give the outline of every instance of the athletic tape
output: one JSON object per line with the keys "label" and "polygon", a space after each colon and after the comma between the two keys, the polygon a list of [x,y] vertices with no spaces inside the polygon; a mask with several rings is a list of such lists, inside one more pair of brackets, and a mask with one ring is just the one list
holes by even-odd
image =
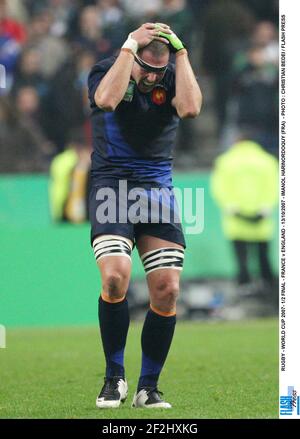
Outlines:
{"label": "athletic tape", "polygon": [[93,247],[96,260],[98,260],[106,256],[123,256],[127,257],[131,260],[132,243],[127,239],[122,237],[111,235],[104,235],[96,238],[93,242]]}
{"label": "athletic tape", "polygon": [[169,268],[173,269],[182,270],[184,258],[184,250],[178,248],[166,247],[165,248],[161,248],[144,253],[141,257],[144,267],[146,274],[148,274],[153,271],[159,269]]}

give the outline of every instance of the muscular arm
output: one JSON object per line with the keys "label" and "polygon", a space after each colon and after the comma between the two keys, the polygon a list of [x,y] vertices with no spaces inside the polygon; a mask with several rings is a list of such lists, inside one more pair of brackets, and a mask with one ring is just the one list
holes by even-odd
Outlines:
{"label": "muscular arm", "polygon": [[126,50],[121,50],[120,54],[110,69],[101,81],[96,90],[94,98],[96,105],[105,111],[113,111],[123,98],[128,86],[134,61],[133,53]]}
{"label": "muscular arm", "polygon": [[189,61],[187,52],[183,49],[185,53],[177,52],[176,57],[176,95],[171,104],[175,107],[180,118],[193,118],[199,115],[202,103],[202,94],[196,79]]}
{"label": "muscular arm", "polygon": [[[103,78],[96,90],[94,97],[96,105],[105,111],[114,111],[123,98],[128,86],[134,62],[134,53],[130,50],[126,49],[121,51],[117,59],[113,65]],[[169,42],[164,38],[158,36],[158,32],[155,23],[146,23],[128,36],[135,41],[135,43],[139,49],[145,47],[154,39],[167,43]],[[161,28],[167,34],[171,33],[168,25],[161,24]]]}

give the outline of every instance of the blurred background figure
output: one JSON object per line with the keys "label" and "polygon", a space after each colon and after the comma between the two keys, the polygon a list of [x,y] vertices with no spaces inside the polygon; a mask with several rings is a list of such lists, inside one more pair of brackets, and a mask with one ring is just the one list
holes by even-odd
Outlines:
{"label": "blurred background figure", "polygon": [[29,87],[19,88],[15,103],[11,101],[6,97],[0,97],[0,173],[26,173],[47,172],[49,167],[51,153],[53,153],[53,146],[44,135],[38,123],[39,109],[39,98],[34,88]]}
{"label": "blurred background figure", "polygon": [[145,0],[139,4],[138,8],[135,0],[120,0],[120,5],[124,8],[126,15],[130,20],[137,25],[145,21],[153,21],[159,14],[161,10],[162,6],[162,0]]}
{"label": "blurred background figure", "polygon": [[222,220],[224,233],[227,239],[232,242],[238,267],[237,281],[240,286],[251,283],[250,254],[253,247],[253,257],[258,261],[260,276],[265,284],[265,288],[272,287],[274,277],[269,259],[269,244],[274,234],[274,224],[273,213],[278,201],[278,160],[263,149],[262,146],[245,137],[235,144],[226,152],[217,158],[212,175],[211,184],[212,194],[222,212]]}
{"label": "blurred background figure", "polygon": [[110,51],[113,55],[122,45],[127,36],[129,27],[124,11],[121,7],[119,0],[98,0],[97,3],[98,13],[103,31],[103,35],[110,43]]}
{"label": "blurred background figure", "polygon": [[18,89],[23,86],[30,86],[35,88],[40,98],[46,96],[47,92],[47,83],[42,73],[41,66],[41,58],[40,51],[32,47],[26,47],[22,52],[20,56],[16,67],[13,85],[11,92],[14,96]]}
{"label": "blurred background figure", "polygon": [[161,10],[159,14],[159,19],[161,22],[165,22],[169,24],[176,34],[184,41],[187,46],[190,46],[191,40],[193,33],[189,31],[190,27],[191,29],[192,19],[191,11],[187,8],[187,4],[186,0],[163,0]]}
{"label": "blurred background figure", "polygon": [[32,16],[28,31],[29,35],[28,36],[27,47],[35,48],[39,52],[41,73],[47,78],[51,78],[70,55],[70,49],[65,39],[58,36],[51,32],[54,19],[53,10],[51,9],[44,9]]}
{"label": "blurred background figure", "polygon": [[91,51],[98,57],[102,55],[106,56],[110,49],[110,42],[103,38],[103,32],[101,26],[101,20],[100,13],[96,6],[85,6],[79,14],[79,29],[78,36],[74,38],[74,43],[76,43],[79,47],[87,49]]}
{"label": "blurred background figure", "polygon": [[13,77],[18,57],[27,38],[27,34],[25,26],[10,16],[8,8],[8,2],[5,0],[0,0],[0,63],[6,68],[6,89],[0,89],[0,93],[4,95],[4,91],[8,92],[10,89],[13,81]]}
{"label": "blurred background figure", "polygon": [[69,137],[69,147],[63,152],[57,155],[51,163],[50,172],[49,195],[51,215],[53,220],[58,222],[65,221],[73,223],[81,223],[87,220],[88,216],[87,205],[89,186],[90,162],[91,146],[86,144],[82,129],[78,129],[72,131]]}
{"label": "blurred background figure", "polygon": [[85,7],[80,11],[78,13],[78,33],[72,39],[74,47],[85,49],[93,52],[97,59],[102,59],[111,56],[120,48],[127,36],[128,32],[123,12],[118,5],[117,1],[110,1],[102,1]]}
{"label": "blurred background figure", "polygon": [[236,0],[215,0],[208,5],[204,21],[202,56],[202,63],[205,70],[214,80],[214,87],[218,135],[221,135],[223,129],[227,118],[226,114],[231,85],[231,73],[233,61],[236,52],[242,49],[247,43],[255,24],[255,17],[248,5]]}
{"label": "blurred background figure", "polygon": [[88,132],[89,128],[88,115],[89,110],[87,98],[87,90],[86,83],[89,72],[96,59],[93,53],[87,50],[78,51],[72,60],[68,58],[49,82],[49,89],[45,100],[46,118],[46,130],[50,138],[56,145],[57,152],[63,151],[66,145],[68,140],[67,136],[70,131],[79,126],[85,125]]}
{"label": "blurred background figure", "polygon": [[278,33],[273,23],[269,22],[262,22],[257,24],[252,35],[247,48],[241,51],[237,52],[233,60],[232,75],[232,88],[230,94],[231,113],[227,114],[227,122],[229,126],[233,125],[239,133],[239,129],[240,125],[248,124],[248,129],[251,129],[251,138],[263,146],[269,152],[278,157],[279,143],[278,131],[279,117],[278,106],[279,108],[279,71],[278,58],[279,54],[278,39]]}

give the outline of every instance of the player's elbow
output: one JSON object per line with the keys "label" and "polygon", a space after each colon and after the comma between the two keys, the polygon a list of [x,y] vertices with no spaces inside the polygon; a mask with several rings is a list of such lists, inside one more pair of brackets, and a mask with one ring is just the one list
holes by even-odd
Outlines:
{"label": "player's elbow", "polygon": [[192,118],[196,118],[200,113],[202,105],[202,95],[200,91],[198,91],[200,92],[195,94],[194,99],[191,99],[189,103],[185,102],[184,102],[180,105],[177,106],[177,112],[179,116],[181,119]]}
{"label": "player's elbow", "polygon": [[185,105],[178,105],[177,110],[178,116],[182,119],[191,118],[195,118],[200,114],[202,102],[202,98],[201,98],[192,103],[188,105],[184,104]]}
{"label": "player's elbow", "polygon": [[106,112],[113,112],[115,109],[117,105],[116,104],[111,98],[106,97],[102,95],[98,96],[100,95],[95,94],[95,102],[97,106],[101,109]]}
{"label": "player's elbow", "polygon": [[200,113],[200,105],[199,107],[195,107],[185,108],[180,111],[177,110],[177,112],[180,118],[183,119],[192,118],[196,118]]}
{"label": "player's elbow", "polygon": [[98,105],[99,108],[106,112],[111,112],[115,111],[115,106],[108,104],[104,104],[102,105]]}
{"label": "player's elbow", "polygon": [[116,106],[111,102],[108,101],[96,100],[96,105],[101,109],[106,112],[111,112],[115,111]]}

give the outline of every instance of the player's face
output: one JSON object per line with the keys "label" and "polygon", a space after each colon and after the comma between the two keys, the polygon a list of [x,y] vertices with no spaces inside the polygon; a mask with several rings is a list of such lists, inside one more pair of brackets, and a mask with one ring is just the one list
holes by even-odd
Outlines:
{"label": "player's face", "polygon": [[[137,84],[138,88],[142,93],[146,93],[151,92],[156,85],[161,81],[163,77],[165,72],[155,72],[146,70],[140,66],[135,62],[132,73],[133,78]],[[148,64],[153,65],[151,66],[159,67],[163,66],[167,64],[169,60],[169,54],[166,54],[158,58],[153,56],[151,53],[145,50],[142,54],[141,59]]]}

